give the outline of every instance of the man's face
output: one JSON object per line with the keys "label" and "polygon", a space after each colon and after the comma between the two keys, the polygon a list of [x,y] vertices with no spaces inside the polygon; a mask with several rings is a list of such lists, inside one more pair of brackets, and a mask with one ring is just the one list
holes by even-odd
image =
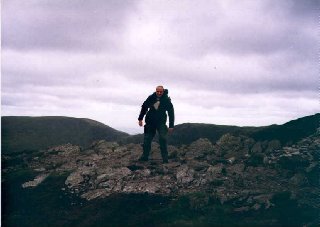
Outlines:
{"label": "man's face", "polygon": [[156,89],[156,93],[157,97],[161,97],[163,95],[164,91],[165,90],[161,87],[157,87]]}

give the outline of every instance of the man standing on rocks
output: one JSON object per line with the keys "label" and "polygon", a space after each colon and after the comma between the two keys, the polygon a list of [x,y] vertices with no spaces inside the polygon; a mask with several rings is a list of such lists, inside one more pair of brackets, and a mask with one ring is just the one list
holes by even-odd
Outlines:
{"label": "man standing on rocks", "polygon": [[[168,90],[161,86],[157,86],[156,91],[145,100],[142,106],[138,119],[140,128],[143,126],[143,118],[146,113],[144,129],[144,134],[143,153],[139,160],[142,161],[148,161],[152,140],[158,130],[160,147],[163,163],[168,163],[167,139],[167,135],[168,131],[172,133],[174,126],[174,109],[169,96],[168,95]],[[166,124],[167,118],[167,111],[169,118],[169,130]]]}

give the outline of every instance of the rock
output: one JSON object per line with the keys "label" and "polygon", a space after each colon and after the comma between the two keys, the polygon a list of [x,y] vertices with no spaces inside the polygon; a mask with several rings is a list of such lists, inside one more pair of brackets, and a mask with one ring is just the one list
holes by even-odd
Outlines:
{"label": "rock", "polygon": [[149,159],[154,161],[157,160],[162,161],[162,159],[161,152],[159,147],[155,147],[153,146],[150,152],[150,154]]}
{"label": "rock", "polygon": [[106,173],[107,175],[107,179],[121,179],[125,177],[130,175],[132,172],[129,168],[125,167],[120,167],[122,168],[110,168],[110,171]]}
{"label": "rock", "polygon": [[244,171],[245,165],[241,163],[237,164],[229,166],[226,167],[226,171],[230,174],[235,175],[242,175],[243,171]]}
{"label": "rock", "polygon": [[236,160],[236,158],[234,157],[232,157],[228,159],[228,163],[233,164]]}
{"label": "rock", "polygon": [[149,193],[153,194],[159,191],[159,185],[155,185],[154,183],[150,182],[143,181],[141,182],[130,182],[123,187],[123,192],[128,193]]}
{"label": "rock", "polygon": [[117,142],[110,142],[103,140],[99,140],[101,141],[96,141],[92,143],[91,148],[94,148],[94,150],[99,151],[111,151],[109,150],[113,151],[120,146],[119,145]]}
{"label": "rock", "polygon": [[266,156],[265,154],[257,152],[255,152],[250,155],[246,161],[246,165],[251,166],[260,166],[264,164],[264,160]]}
{"label": "rock", "polygon": [[188,166],[196,171],[206,171],[207,169],[210,165],[208,163],[201,161],[193,160],[188,162]]}
{"label": "rock", "polygon": [[78,153],[82,150],[81,149],[79,146],[73,145],[69,143],[66,144],[57,146],[49,148],[48,151],[49,152],[62,152],[60,153],[64,155],[67,156],[73,153]]}
{"label": "rock", "polygon": [[296,170],[301,169],[303,169],[310,165],[310,161],[306,159],[305,159],[299,154],[301,153],[292,155],[292,151],[291,149],[290,153],[285,154],[280,156],[278,163],[283,168],[296,171]]}
{"label": "rock", "polygon": [[178,183],[184,184],[188,184],[194,180],[194,170],[189,168],[189,167],[185,165],[180,167],[179,167],[176,174],[176,178]]}
{"label": "rock", "polygon": [[269,141],[266,149],[265,152],[268,153],[272,152],[281,148],[281,142],[278,140],[271,140],[270,143]]}
{"label": "rock", "polygon": [[235,157],[236,159],[241,158],[245,155],[248,154],[252,147],[254,142],[253,140],[247,137],[243,136],[234,136],[228,133],[224,135],[218,140],[216,145],[218,154],[228,159],[232,157]]}
{"label": "rock", "polygon": [[99,183],[104,182],[108,180],[109,179],[109,175],[107,173],[103,173],[105,174],[102,174],[98,176],[97,176],[96,180],[96,184],[101,184]]}
{"label": "rock", "polygon": [[[169,163],[163,164],[158,143],[153,143],[151,160],[144,162],[137,161],[142,153],[142,148],[140,144],[133,144],[121,145],[112,142],[98,141],[89,148],[84,150],[69,144],[51,148],[50,152],[37,153],[37,159],[29,159],[21,154],[21,160],[33,170],[37,169],[47,173],[70,173],[65,182],[65,193],[70,192],[87,200],[100,199],[116,194],[143,193],[162,195],[172,198],[188,197],[188,209],[206,209],[210,206],[215,206],[221,204],[211,204],[217,201],[241,215],[246,212],[259,212],[282,203],[291,202],[291,197],[302,207],[306,206],[315,209],[319,206],[316,200],[319,189],[319,177],[320,139],[316,135],[306,138],[293,146],[279,147],[279,141],[263,141],[257,142],[245,136],[235,136],[228,133],[219,139],[214,146],[208,139],[200,139],[189,145],[169,146]],[[35,187],[37,182],[41,182],[40,178],[25,183],[24,187]],[[287,191],[289,195],[282,196],[282,191]],[[7,162],[10,157],[5,157]]]}
{"label": "rock", "polygon": [[168,147],[168,158],[171,159],[177,159],[179,151],[180,150],[175,147],[170,145]]}
{"label": "rock", "polygon": [[224,165],[221,163],[214,166],[210,166],[207,170],[207,173],[210,174],[214,175],[221,174],[222,172],[223,167],[224,169]]}
{"label": "rock", "polygon": [[273,194],[271,193],[269,194],[264,194],[258,195],[253,197],[253,201],[255,201],[255,205],[252,207],[256,210],[259,209],[263,206],[266,210],[267,209],[274,205],[270,202],[273,197]]}
{"label": "rock", "polygon": [[34,178],[34,180],[23,183],[22,186],[23,188],[34,187],[35,187],[42,183],[49,175],[50,174],[42,174]]}
{"label": "rock", "polygon": [[65,183],[69,188],[73,188],[78,186],[79,185],[83,182],[84,182],[84,179],[81,173],[79,172],[74,172],[70,174],[67,178],[65,182]]}
{"label": "rock", "polygon": [[301,173],[299,173],[295,174],[291,179],[290,177],[289,183],[290,183],[297,186],[302,186],[308,183],[308,180],[305,175]]}
{"label": "rock", "polygon": [[40,168],[33,169],[38,172],[42,172],[46,171],[46,169],[42,167]]}
{"label": "rock", "polygon": [[250,153],[262,153],[263,152],[261,142],[258,142],[254,144],[250,151]]}
{"label": "rock", "polygon": [[89,191],[81,195],[81,198],[83,198],[89,201],[95,199],[99,198],[103,198],[110,195],[111,194],[110,191],[108,191],[104,189],[94,189],[96,190]]}
{"label": "rock", "polygon": [[207,154],[209,154],[213,152],[213,146],[211,142],[207,139],[199,138],[201,139],[199,139],[191,144],[190,145],[187,150],[185,154],[185,157],[189,159],[203,159],[205,158]]}
{"label": "rock", "polygon": [[147,177],[151,175],[151,170],[147,169],[142,169],[144,170],[139,170],[135,171],[135,174],[138,174],[143,177]]}

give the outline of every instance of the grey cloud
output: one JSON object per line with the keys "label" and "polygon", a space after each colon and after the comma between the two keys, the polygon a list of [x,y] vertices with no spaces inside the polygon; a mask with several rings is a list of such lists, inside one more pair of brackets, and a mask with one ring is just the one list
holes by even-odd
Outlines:
{"label": "grey cloud", "polygon": [[[99,87],[95,85],[85,83],[79,84],[62,84],[47,86],[49,85],[34,84],[36,83],[25,83],[20,86],[5,87],[2,92],[2,104],[6,106],[13,105],[20,106],[18,105],[28,106],[32,102],[40,104],[53,102],[56,103],[62,103],[62,102],[71,107],[75,102],[99,103],[102,105],[112,104],[133,106],[137,106],[141,105],[140,101],[136,94],[132,95],[134,92],[124,87],[112,87],[112,84]],[[117,82],[122,83],[122,82],[114,78]]]}
{"label": "grey cloud", "polygon": [[319,14],[320,7],[320,3],[319,0],[307,0],[303,1],[295,0],[288,0],[286,5],[289,10],[289,11],[293,16],[304,17],[313,17],[313,18]]}
{"label": "grey cloud", "polygon": [[[190,56],[199,57],[218,52],[238,56],[257,54],[266,55],[282,51],[294,51],[302,57],[310,57],[315,55],[314,47],[317,42],[317,19],[312,2],[310,7],[302,6],[300,10],[298,5],[303,3],[296,3],[302,1],[281,1],[280,4],[274,4],[274,1],[244,1],[239,4],[231,1],[227,8],[224,8],[219,5],[220,1],[214,1],[205,8],[203,8],[203,12],[195,11],[191,11],[192,15],[177,14],[176,18],[172,20],[172,30],[179,39],[176,43],[181,56]],[[183,26],[181,23],[173,23],[180,18],[183,22]],[[312,12],[312,18],[307,12]],[[202,12],[206,16],[199,16]]]}
{"label": "grey cloud", "polygon": [[103,49],[112,49],[117,47],[117,43],[119,39],[123,38],[121,33],[124,28],[127,18],[127,14],[135,7],[136,1],[103,1],[99,0],[91,1],[47,1],[36,1],[34,0],[26,1],[4,0],[2,8],[2,44],[3,48],[23,49],[51,49],[92,50],[97,51]]}
{"label": "grey cloud", "polygon": [[[254,122],[258,122],[262,119],[270,121],[269,116],[275,114],[284,119],[295,116],[302,116],[316,111],[318,90],[317,16],[314,11],[317,1],[252,1],[178,1],[135,1],[33,0],[24,1],[12,0],[4,0],[2,8],[2,102],[4,113],[17,114],[54,114],[87,115],[104,119],[106,114],[110,114],[109,119],[113,119],[115,125],[136,125],[136,113],[147,96],[154,91],[156,85],[162,84],[169,89],[169,93],[177,107],[177,119],[212,122],[219,118],[225,121],[232,117],[234,123],[249,120],[244,116],[260,114]],[[195,106],[202,110],[192,116],[183,105]],[[123,109],[130,111],[132,122],[128,122],[128,115]],[[299,99],[299,106],[295,108],[295,99]],[[89,106],[97,111],[93,112],[85,108]],[[270,115],[264,116],[268,110]],[[212,115],[218,117],[212,120]]]}
{"label": "grey cloud", "polygon": [[2,77],[2,79],[1,83],[3,87],[3,90],[8,89],[19,89],[27,85],[42,86],[54,86],[64,84],[79,84],[81,80],[77,80],[69,76],[65,77],[62,76],[64,75],[57,75],[56,72],[46,73],[39,71],[25,71],[25,72],[12,69],[5,69],[1,72],[6,75]]}
{"label": "grey cloud", "polygon": [[47,105],[53,107],[62,102],[61,101],[60,99],[53,95],[45,94],[40,94],[31,90],[27,91],[25,91],[21,90],[21,91],[10,92],[6,92],[6,91],[2,92],[2,106],[4,106],[4,110],[6,108],[27,108],[32,109],[42,107]]}
{"label": "grey cloud", "polygon": [[15,88],[30,84],[37,86],[79,85],[87,83],[93,83],[99,87],[98,78],[100,77],[92,76],[104,72],[105,62],[104,57],[99,57],[99,55],[79,54],[73,54],[65,52],[52,52],[54,53],[43,51],[44,52],[35,51],[23,52],[4,50],[2,53],[2,85],[5,87],[11,87]]}
{"label": "grey cloud", "polygon": [[302,103],[304,102],[303,106],[310,106],[310,109],[314,109],[314,106],[310,105],[306,102],[316,103],[317,99],[315,95],[311,93],[305,93],[303,94],[298,91],[289,93],[283,92],[275,93],[271,94],[266,92],[264,93],[250,94],[246,95],[234,93],[212,92],[201,91],[191,90],[186,94],[179,90],[181,93],[175,92],[174,100],[178,100],[177,104],[183,103],[192,106],[196,106],[201,107],[205,109],[226,108],[235,109],[235,108],[244,109],[250,109],[259,108],[270,100],[272,100],[273,107],[277,107],[290,110],[294,106],[296,102]]}
{"label": "grey cloud", "polygon": [[[262,93],[266,92],[273,93],[281,91],[308,91],[317,92],[317,86],[316,68],[307,64],[302,63],[300,64],[283,62],[287,56],[280,56],[280,60],[272,62],[271,58],[264,58],[251,63],[249,62],[252,58],[238,60],[230,58],[236,62],[222,66],[208,65],[202,64],[200,60],[196,63],[187,60],[183,62],[171,60],[172,62],[155,58],[152,62],[141,59],[128,59],[125,68],[117,62],[114,63],[113,70],[118,71],[123,74],[127,74],[132,82],[137,81],[147,81],[154,84],[163,83],[168,83],[190,88],[195,89],[201,89],[233,93],[251,94],[252,93]],[[241,67],[242,63],[247,65]],[[285,64],[284,68],[281,64]]]}
{"label": "grey cloud", "polygon": [[192,88],[198,87],[198,89],[205,90],[217,91],[229,93],[240,94],[244,95],[249,94],[273,93],[277,93],[283,91],[301,91],[299,92],[313,91],[315,95],[317,92],[316,88],[314,85],[314,81],[303,78],[294,79],[289,77],[289,81],[285,78],[281,78],[277,79],[270,77],[269,78],[253,79],[242,77],[244,78],[229,78],[222,81],[220,80],[216,80],[213,78],[205,80],[201,80],[197,81],[186,80],[185,86]]}

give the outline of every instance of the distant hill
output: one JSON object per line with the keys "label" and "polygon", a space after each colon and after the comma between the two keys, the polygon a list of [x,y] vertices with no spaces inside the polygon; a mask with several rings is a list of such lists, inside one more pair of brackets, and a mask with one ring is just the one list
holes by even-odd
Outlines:
{"label": "distant hill", "polygon": [[33,150],[44,149],[48,147],[68,143],[85,147],[90,145],[93,141],[102,139],[108,141],[115,141],[127,136],[128,134],[114,129],[97,121],[83,118],[78,118],[55,116],[51,117],[32,117],[10,116],[1,117],[2,145],[1,143],[2,153],[15,152],[19,152],[25,150]]}
{"label": "distant hill", "polygon": [[[169,144],[174,145],[189,144],[200,138],[208,138],[213,144],[223,135],[229,133],[233,135],[244,135],[252,138],[257,141],[274,140],[279,140],[283,145],[295,142],[316,132],[317,128],[319,128],[320,115],[319,113],[314,115],[304,117],[290,121],[282,125],[274,125],[259,127],[245,127],[221,125],[196,123],[186,123],[175,126],[174,132],[168,137]],[[139,135],[130,136],[121,140],[124,143],[138,143],[143,141],[143,134],[137,134]]]}
{"label": "distant hill", "polygon": [[[2,117],[2,153],[15,152],[19,152],[25,150],[34,150],[43,149],[52,146],[68,143],[85,147],[90,145],[93,141],[102,139],[108,141],[117,141],[121,143],[143,143],[143,134],[130,136],[129,134],[119,131],[101,123],[90,119],[65,117]],[[189,144],[200,138],[208,138],[213,144],[223,135],[229,133],[233,135],[244,135],[252,138],[257,141],[278,140],[284,145],[293,143],[316,132],[319,127],[320,113],[313,115],[304,117],[290,121],[282,125],[273,125],[261,127],[245,127],[221,125],[197,123],[187,123],[176,125],[174,131],[168,138],[168,144],[175,145]]]}
{"label": "distant hill", "polygon": [[[168,143],[171,145],[181,145],[183,144],[188,145],[200,138],[205,138],[209,139],[213,144],[223,135],[229,133],[233,135],[246,135],[250,132],[255,132],[260,130],[262,128],[256,127],[244,127],[234,126],[220,125],[200,123],[184,123],[175,126],[173,133],[168,136]],[[143,143],[143,134],[136,134],[138,135],[127,136],[129,137],[122,138],[120,142],[125,144],[130,143]],[[158,140],[158,136],[156,134],[155,138],[156,142]]]}
{"label": "distant hill", "polygon": [[260,129],[254,132],[248,133],[251,137],[258,141],[270,140],[275,139],[279,140],[282,144],[290,143],[294,143],[303,138],[311,135],[315,133],[320,126],[320,113],[317,114],[300,118],[295,120],[290,121],[282,125],[273,125],[266,127]]}

